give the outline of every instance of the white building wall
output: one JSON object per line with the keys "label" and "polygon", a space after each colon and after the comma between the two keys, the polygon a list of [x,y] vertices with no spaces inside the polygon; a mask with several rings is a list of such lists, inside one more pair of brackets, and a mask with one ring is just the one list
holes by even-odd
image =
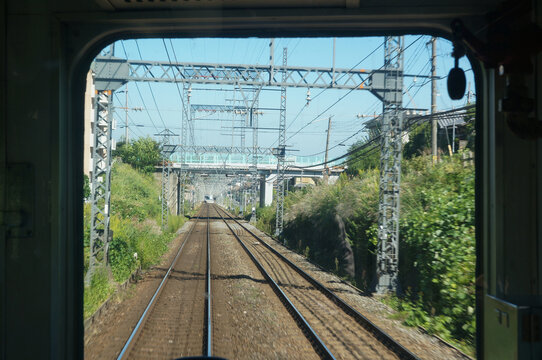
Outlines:
{"label": "white building wall", "polygon": [[92,131],[93,121],[95,117],[95,111],[93,107],[93,101],[95,93],[95,87],[93,81],[92,72],[90,69],[87,74],[85,95],[84,102],[84,165],[84,172],[90,179],[90,174],[92,170],[92,157],[93,137]]}

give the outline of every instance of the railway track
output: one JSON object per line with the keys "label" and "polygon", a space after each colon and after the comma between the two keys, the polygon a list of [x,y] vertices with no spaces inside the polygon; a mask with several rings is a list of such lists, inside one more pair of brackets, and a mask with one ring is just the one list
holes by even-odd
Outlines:
{"label": "railway track", "polygon": [[218,206],[214,205],[215,209],[235,237],[273,287],[275,291],[311,342],[314,348],[322,358],[331,359],[339,358],[344,359],[356,358],[361,359],[418,359],[418,357],[395,341],[386,333],[312,277],[294,264]]}
{"label": "railway track", "polygon": [[212,294],[210,218],[223,222],[255,265],[310,343],[318,356],[323,359],[418,359],[416,357],[335,295],[288,260],[217,205],[204,205],[186,235],[174,259],[117,358],[122,359],[140,359],[194,357],[211,357],[215,351],[220,351],[213,342],[213,314]]}
{"label": "railway track", "polygon": [[[209,227],[209,207],[205,207],[200,210],[195,222],[185,237],[172,263],[144,311],[117,358],[119,360],[128,358],[133,359],[174,358],[199,355],[208,357],[212,355],[211,294]],[[202,221],[204,211],[206,211],[205,221]]]}

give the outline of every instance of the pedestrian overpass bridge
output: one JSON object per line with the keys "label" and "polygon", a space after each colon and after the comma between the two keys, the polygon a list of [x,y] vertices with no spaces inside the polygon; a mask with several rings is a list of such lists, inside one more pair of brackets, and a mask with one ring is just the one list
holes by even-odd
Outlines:
{"label": "pedestrian overpass bridge", "polygon": [[[239,154],[195,153],[187,153],[183,154],[175,153],[170,156],[171,170],[178,171],[182,170],[190,173],[199,174],[250,174],[254,172],[254,167],[251,155]],[[286,156],[285,162],[286,164],[285,175],[291,177],[322,177],[325,169],[323,156]],[[277,160],[275,156],[271,155],[259,155],[256,167],[258,174],[262,176],[269,176],[276,174],[277,166]],[[334,167],[334,163],[329,163],[330,176],[337,176],[344,170],[344,166],[340,166]]]}

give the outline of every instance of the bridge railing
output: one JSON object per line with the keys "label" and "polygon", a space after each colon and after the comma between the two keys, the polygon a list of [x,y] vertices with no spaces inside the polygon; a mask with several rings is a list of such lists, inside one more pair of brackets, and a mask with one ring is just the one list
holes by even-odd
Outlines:
{"label": "bridge railing", "polygon": [[[175,163],[200,164],[213,164],[220,165],[225,163],[228,164],[241,164],[252,165],[252,159],[250,155],[236,154],[206,154],[184,153],[184,162],[179,153],[175,153],[171,155],[171,161]],[[322,163],[325,160],[323,156],[300,157],[293,155],[286,156],[286,164],[297,166],[309,166],[309,165]],[[277,157],[270,155],[261,155],[258,160],[258,164],[265,165],[277,165]]]}

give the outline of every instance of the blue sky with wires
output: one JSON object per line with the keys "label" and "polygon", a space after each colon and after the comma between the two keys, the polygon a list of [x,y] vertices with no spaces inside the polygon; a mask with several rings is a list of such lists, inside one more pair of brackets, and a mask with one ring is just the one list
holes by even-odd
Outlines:
{"label": "blue sky with wires", "polygon": [[[330,157],[338,156],[347,151],[348,146],[365,136],[362,124],[372,115],[381,113],[382,103],[367,90],[310,89],[312,101],[306,106],[307,88],[287,88],[287,144],[298,150],[295,155],[312,155],[322,156],[325,145],[328,117],[332,116],[331,144]],[[135,60],[211,63],[246,64],[269,64],[269,39],[206,39],[143,39],[118,41],[115,46],[115,56]],[[128,83],[128,108],[144,108],[144,111],[128,110],[129,137],[134,138],[155,134],[167,127],[176,133],[180,133],[182,113],[182,84],[144,83]],[[333,59],[333,38],[280,38],[275,40],[275,64],[281,64],[283,47],[288,49],[288,65],[319,67],[331,67]],[[336,38],[335,68],[378,69],[383,65],[383,37],[378,37],[364,38]],[[239,145],[240,118],[227,113],[195,113],[195,141],[197,145]],[[259,146],[274,146],[278,137],[277,129],[279,117],[278,109],[280,105],[280,94],[275,87],[261,92],[259,106],[266,109],[259,117]],[[405,37],[404,65],[406,74],[430,76],[431,45],[429,36],[410,35]],[[442,77],[437,84],[437,101],[439,111],[464,106],[465,100],[453,101],[447,95],[445,77],[454,63],[450,55],[452,48],[448,41],[439,38],[437,45],[437,76]],[[194,84],[191,99],[191,104],[231,104],[242,97],[227,86],[207,86]],[[431,84],[427,78],[409,77],[405,79],[403,104],[408,108],[429,109]],[[115,115],[118,125],[113,137],[119,140],[124,136],[125,111],[117,108]],[[474,92],[473,75],[467,60],[463,58],[460,63]],[[125,87],[117,91],[114,99],[116,107],[125,107]],[[252,131],[246,130],[246,145],[252,144]],[[232,137],[232,126],[236,134]]]}

